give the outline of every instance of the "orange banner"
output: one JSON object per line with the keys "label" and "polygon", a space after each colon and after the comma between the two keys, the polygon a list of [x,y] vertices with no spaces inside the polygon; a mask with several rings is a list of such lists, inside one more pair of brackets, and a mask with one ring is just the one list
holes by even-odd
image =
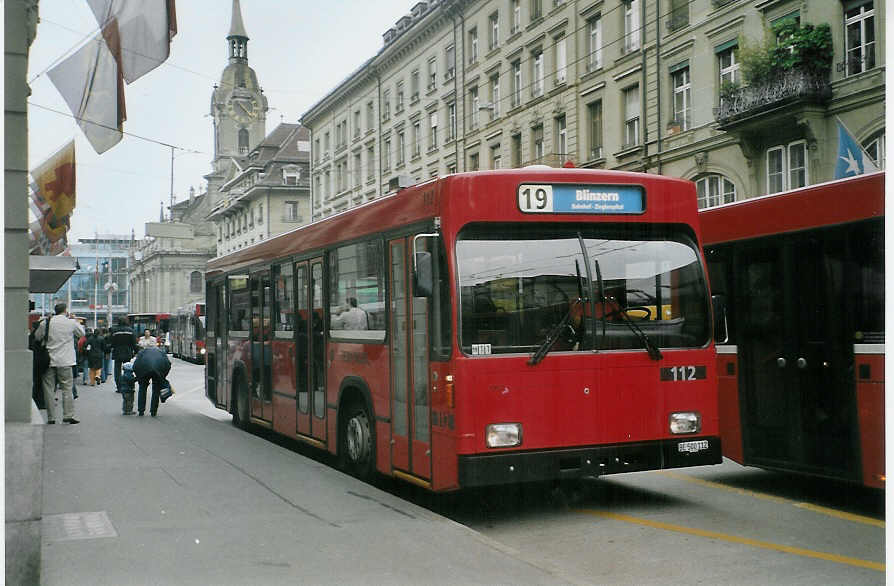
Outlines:
{"label": "orange banner", "polygon": [[75,147],[73,139],[69,144],[65,146],[32,171],[37,194],[48,207],[43,218],[40,219],[46,237],[52,242],[56,242],[66,234],[70,225],[70,216],[76,205]]}

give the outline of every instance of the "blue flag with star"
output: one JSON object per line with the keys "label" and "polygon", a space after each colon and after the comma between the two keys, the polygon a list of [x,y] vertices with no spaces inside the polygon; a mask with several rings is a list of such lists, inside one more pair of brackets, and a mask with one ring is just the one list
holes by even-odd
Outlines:
{"label": "blue flag with star", "polygon": [[838,151],[836,161],[834,179],[840,179],[846,177],[850,177],[879,170],[872,159],[862,148],[844,125],[838,118]]}

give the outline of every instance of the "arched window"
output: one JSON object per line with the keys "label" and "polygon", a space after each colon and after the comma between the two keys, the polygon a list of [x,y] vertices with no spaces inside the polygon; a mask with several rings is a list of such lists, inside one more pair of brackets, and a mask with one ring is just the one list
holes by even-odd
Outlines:
{"label": "arched window", "polygon": [[190,275],[190,294],[198,294],[202,293],[202,289],[203,281],[202,275],[200,271],[193,271]]}
{"label": "arched window", "polygon": [[883,130],[873,135],[863,143],[863,147],[873,160],[873,161],[880,170],[885,170],[885,131]]}
{"label": "arched window", "polygon": [[249,147],[249,132],[245,129],[240,129],[238,135],[238,145],[240,154],[247,154]]}
{"label": "arched window", "polygon": [[713,207],[726,203],[730,203],[736,201],[736,188],[732,181],[720,174],[708,174],[695,179],[697,190],[698,209]]}

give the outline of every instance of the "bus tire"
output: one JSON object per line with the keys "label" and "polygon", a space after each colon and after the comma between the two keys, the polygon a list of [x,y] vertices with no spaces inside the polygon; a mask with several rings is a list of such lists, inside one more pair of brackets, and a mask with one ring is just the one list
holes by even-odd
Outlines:
{"label": "bus tire", "polygon": [[375,451],[374,430],[371,417],[364,403],[358,400],[348,404],[339,435],[340,448],[339,452],[342,466],[349,474],[366,481],[372,478],[375,470]]}
{"label": "bus tire", "polygon": [[247,431],[250,426],[250,408],[248,388],[245,382],[244,375],[238,375],[234,385],[233,394],[232,410],[233,416],[233,424],[240,429]]}

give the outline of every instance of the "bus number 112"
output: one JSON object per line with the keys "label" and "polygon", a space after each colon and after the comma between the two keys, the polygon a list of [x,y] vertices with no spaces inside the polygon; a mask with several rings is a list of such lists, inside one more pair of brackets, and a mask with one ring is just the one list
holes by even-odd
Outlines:
{"label": "bus number 112", "polygon": [[549,213],[553,212],[553,191],[551,185],[538,185],[524,184],[519,186],[518,193],[518,206],[521,211],[527,213]]}

